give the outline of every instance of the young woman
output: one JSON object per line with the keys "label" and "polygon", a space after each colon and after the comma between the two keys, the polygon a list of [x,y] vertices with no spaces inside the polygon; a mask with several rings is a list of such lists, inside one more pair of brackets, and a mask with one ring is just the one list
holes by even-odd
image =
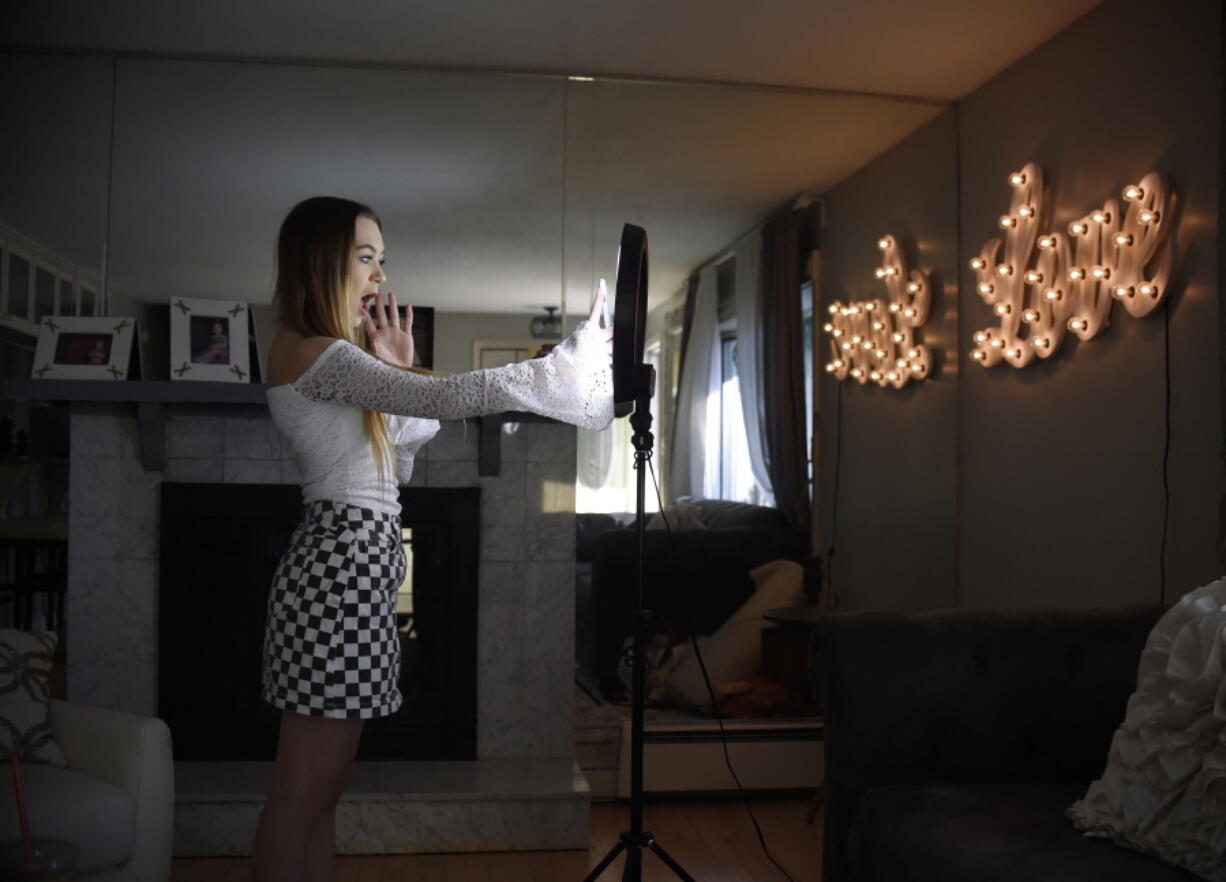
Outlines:
{"label": "young woman", "polygon": [[394,620],[395,595],[405,572],[399,525],[398,484],[409,481],[415,453],[438,431],[438,421],[506,411],[532,411],[589,428],[601,429],[612,420],[610,329],[598,328],[603,296],[598,293],[590,318],[545,358],[441,379],[413,369],[412,309],[402,327],[394,295],[382,296],[384,248],[380,220],[370,208],[348,200],[319,196],[296,205],[285,218],[279,235],[274,303],[281,327],[270,346],[267,401],[275,424],[293,449],[302,477],[305,514],[277,568],[269,599],[264,651],[263,698],[282,710],[274,777],[257,830],[252,875],[259,882],[315,882],[334,878],[335,810],[350,771],[364,720],[388,715],[399,709],[399,646]]}

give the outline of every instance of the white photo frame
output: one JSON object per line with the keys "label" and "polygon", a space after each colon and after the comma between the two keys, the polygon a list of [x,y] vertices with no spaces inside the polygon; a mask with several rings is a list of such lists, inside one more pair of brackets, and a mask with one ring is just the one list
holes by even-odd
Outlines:
{"label": "white photo frame", "polygon": [[112,317],[47,316],[40,321],[34,363],[31,375],[33,379],[79,379],[112,380],[140,379],[140,372],[133,343],[135,336],[136,322],[135,318]]}
{"label": "white photo frame", "polygon": [[170,301],[170,375],[173,380],[251,383],[250,346],[252,319],[248,304],[241,302],[177,297]]}

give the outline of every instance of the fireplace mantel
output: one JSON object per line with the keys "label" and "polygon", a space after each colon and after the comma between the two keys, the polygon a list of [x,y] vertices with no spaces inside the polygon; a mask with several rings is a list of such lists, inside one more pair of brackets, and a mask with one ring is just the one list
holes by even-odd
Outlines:
{"label": "fireplace mantel", "polygon": [[[140,456],[144,470],[160,472],[166,469],[166,408],[208,406],[237,415],[258,415],[267,411],[266,388],[263,384],[185,381],[29,380],[0,380],[0,397],[9,400],[95,404],[130,405],[135,407],[140,433]],[[501,441],[503,424],[513,422],[557,422],[534,414],[513,412],[478,418],[478,469],[481,477],[496,477],[500,474],[502,456]]]}

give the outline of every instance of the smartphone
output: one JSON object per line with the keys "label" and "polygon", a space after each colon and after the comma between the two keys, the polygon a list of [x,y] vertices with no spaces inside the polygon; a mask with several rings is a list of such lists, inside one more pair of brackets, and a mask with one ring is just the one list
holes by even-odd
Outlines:
{"label": "smartphone", "polygon": [[599,291],[603,295],[602,310],[602,327],[607,328],[611,328],[613,323],[612,312],[612,306],[609,299],[606,279],[602,278],[599,281]]}

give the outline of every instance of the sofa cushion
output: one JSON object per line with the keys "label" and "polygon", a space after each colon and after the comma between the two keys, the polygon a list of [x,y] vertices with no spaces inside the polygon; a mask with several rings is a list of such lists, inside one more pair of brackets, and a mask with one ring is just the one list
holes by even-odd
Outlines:
{"label": "sofa cushion", "polygon": [[66,758],[53,736],[48,716],[48,705],[50,698],[50,676],[57,639],[56,632],[26,632],[14,629],[0,629],[0,756],[5,759],[14,754],[25,763],[48,763],[61,767],[67,766]]}
{"label": "sofa cushion", "polygon": [[879,785],[866,790],[857,805],[849,834],[849,858],[856,880],[888,880],[892,882],[984,882],[1142,882],[1188,882],[1198,877],[1139,853],[1122,849],[1104,840],[1083,836],[1064,815],[1065,806],[1085,789],[1084,783],[1063,784],[1006,782],[951,785]]}
{"label": "sofa cushion", "polygon": [[[131,856],[135,834],[135,803],[130,795],[112,784],[68,769],[61,769],[42,764],[23,764],[21,771],[31,834],[34,838],[61,839],[74,843],[80,850],[76,866],[79,875],[119,866],[127,862]],[[0,777],[0,831],[17,831],[18,825],[11,777],[6,773]]]}

